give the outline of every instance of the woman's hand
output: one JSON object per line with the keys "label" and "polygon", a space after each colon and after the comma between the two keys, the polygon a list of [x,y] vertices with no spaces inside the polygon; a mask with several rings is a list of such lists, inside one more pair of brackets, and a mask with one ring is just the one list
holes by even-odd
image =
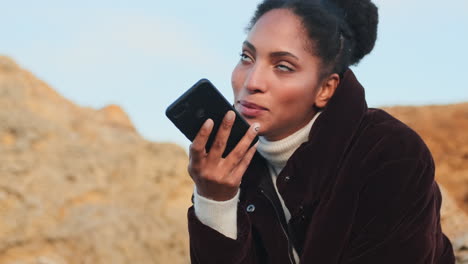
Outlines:
{"label": "woman's hand", "polygon": [[231,151],[227,157],[222,158],[230,132],[235,120],[235,113],[232,111],[228,111],[224,118],[208,154],[205,147],[214,125],[212,120],[208,119],[201,128],[190,147],[189,154],[190,159],[188,167],[188,171],[196,185],[198,194],[204,197],[218,201],[225,201],[233,198],[238,192],[242,177],[248,166],[256,150],[256,145],[249,148],[259,129],[259,123],[252,124],[250,128],[235,148]]}

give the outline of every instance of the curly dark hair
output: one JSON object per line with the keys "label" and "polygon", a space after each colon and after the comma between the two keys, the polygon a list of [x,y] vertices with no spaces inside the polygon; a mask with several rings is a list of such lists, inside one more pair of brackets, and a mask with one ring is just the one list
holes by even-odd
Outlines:
{"label": "curly dark hair", "polygon": [[358,64],[361,59],[372,51],[377,37],[378,13],[377,7],[369,0],[265,0],[259,4],[255,13],[247,29],[250,30],[260,18],[266,13],[274,9],[286,9],[290,10],[300,18],[309,38],[307,42],[313,54],[321,58],[322,64],[324,70],[323,74],[337,73],[341,76],[349,66]]}

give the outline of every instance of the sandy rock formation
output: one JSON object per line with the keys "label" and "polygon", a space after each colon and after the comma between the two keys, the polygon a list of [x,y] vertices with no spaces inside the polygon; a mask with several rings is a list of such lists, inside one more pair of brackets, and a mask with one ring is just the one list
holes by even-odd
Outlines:
{"label": "sandy rock formation", "polygon": [[190,204],[192,185],[186,172],[187,156],[184,150],[174,145],[148,142],[138,135],[126,114],[117,106],[109,106],[100,110],[79,107],[61,96],[43,82],[19,67],[9,58],[0,56],[0,264],[20,264],[127,263],[189,263],[186,220],[186,210]]}
{"label": "sandy rock formation", "polygon": [[441,214],[441,219],[443,231],[446,236],[451,240],[453,248],[454,248],[457,260],[459,264],[468,264],[468,214],[467,214],[459,208],[453,197],[447,193],[447,190],[442,186],[440,186],[443,199]]}

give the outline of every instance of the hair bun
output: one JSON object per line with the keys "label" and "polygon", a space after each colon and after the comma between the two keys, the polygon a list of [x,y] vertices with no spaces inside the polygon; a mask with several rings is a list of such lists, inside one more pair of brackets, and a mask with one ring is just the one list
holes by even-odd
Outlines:
{"label": "hair bun", "polygon": [[371,52],[375,45],[377,36],[378,14],[378,8],[369,0],[331,0],[344,11],[344,19],[351,31],[352,31],[354,43],[355,43],[353,53],[350,59],[350,65],[357,64],[363,57]]}

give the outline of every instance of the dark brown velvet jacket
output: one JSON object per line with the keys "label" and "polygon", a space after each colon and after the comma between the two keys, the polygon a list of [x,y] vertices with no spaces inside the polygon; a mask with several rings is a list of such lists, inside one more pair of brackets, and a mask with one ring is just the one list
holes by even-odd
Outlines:
{"label": "dark brown velvet jacket", "polygon": [[290,222],[286,224],[282,210],[278,203],[265,160],[257,153],[242,179],[240,201],[238,205],[238,240],[230,239],[200,222],[191,206],[188,212],[191,258],[192,263],[208,264],[213,263],[227,264],[234,263],[293,263],[291,248],[292,244],[300,255],[300,263],[333,264],[337,263],[356,264],[450,264],[455,263],[452,246],[441,230],[440,219],[441,194],[434,178],[434,163],[428,148],[414,131],[382,110],[367,108],[363,88],[350,70],[348,70],[327,107],[314,123],[309,136],[309,141],[301,145],[291,157],[277,179],[276,185],[292,216]]}

